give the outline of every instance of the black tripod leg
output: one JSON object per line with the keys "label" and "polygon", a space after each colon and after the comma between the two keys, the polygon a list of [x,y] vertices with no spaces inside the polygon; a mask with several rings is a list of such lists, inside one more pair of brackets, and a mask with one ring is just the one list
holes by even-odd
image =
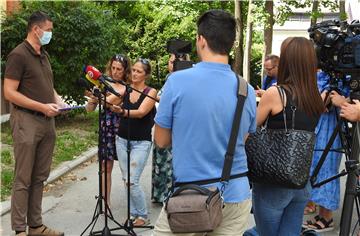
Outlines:
{"label": "black tripod leg", "polygon": [[[357,194],[356,190],[357,184],[357,176],[355,171],[351,171],[348,175],[346,182],[346,189],[343,204],[343,208],[341,217],[340,228],[340,236],[348,236],[350,233],[354,201]],[[359,137],[360,127],[359,122],[357,122],[352,129],[354,129],[352,137],[352,144],[351,151],[350,160],[359,160],[360,150],[359,144],[359,140],[360,136]]]}
{"label": "black tripod leg", "polygon": [[322,166],[325,161],[326,157],[330,150],[330,149],[334,142],[337,136],[341,129],[342,124],[342,120],[339,120],[326,146],[315,168],[314,169],[312,176],[310,178],[311,183],[312,187],[314,187],[317,180],[317,177],[320,170]]}
{"label": "black tripod leg", "polygon": [[[104,106],[103,113],[101,108],[102,106],[101,97],[102,97],[100,93],[98,97],[99,103],[99,131],[98,146],[98,150],[99,172],[98,170],[99,178],[99,194],[92,220],[89,224],[81,234],[82,236],[88,230],[90,226],[92,226],[89,235],[100,235],[105,236],[118,235],[120,234],[112,234],[111,231],[116,230],[125,230],[127,234],[123,236],[127,235],[136,236],[135,232],[130,228],[123,226],[116,221],[115,221],[107,202],[107,183],[107,152],[104,158],[101,152],[103,134],[101,124],[102,119],[105,126],[105,134],[107,130],[106,123],[106,106]],[[98,219],[100,214],[104,214],[105,225],[101,231],[93,231]],[[112,229],[108,228],[108,219],[112,220],[119,227]],[[105,199],[102,193],[103,189],[102,179],[104,173],[104,179]],[[105,90],[103,95],[104,99],[104,104],[106,104],[106,92]],[[104,212],[103,209],[103,199],[104,201]],[[103,163],[105,167],[103,172]]]}
{"label": "black tripod leg", "polygon": [[80,235],[82,236],[87,230],[91,225],[93,225],[91,229],[91,231],[92,231],[97,221],[101,211],[100,208],[101,200],[100,198],[97,202],[94,213],[92,219],[92,220],[83,231]]}

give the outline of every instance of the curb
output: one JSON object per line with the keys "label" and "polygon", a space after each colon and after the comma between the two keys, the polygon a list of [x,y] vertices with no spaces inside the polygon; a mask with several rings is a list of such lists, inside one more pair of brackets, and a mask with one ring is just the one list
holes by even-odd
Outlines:
{"label": "curb", "polygon": [[[98,147],[92,147],[80,155],[75,159],[72,161],[65,163],[52,171],[51,172],[47,180],[47,181],[44,182],[44,186],[55,181],[67,173],[74,169],[81,164],[87,161],[94,156],[97,155],[98,149]],[[4,215],[10,211],[10,200],[8,200],[0,203],[0,216]]]}

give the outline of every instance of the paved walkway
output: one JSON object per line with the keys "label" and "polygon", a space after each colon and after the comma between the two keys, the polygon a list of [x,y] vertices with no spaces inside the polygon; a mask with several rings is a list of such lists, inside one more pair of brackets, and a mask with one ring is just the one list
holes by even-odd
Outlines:
{"label": "paved walkway", "polygon": [[[43,214],[44,224],[65,231],[66,236],[80,235],[81,233],[91,221],[96,204],[95,196],[98,194],[98,164],[95,157],[92,160],[80,166],[53,184],[49,184],[44,195],[43,208]],[[126,218],[127,210],[126,193],[123,186],[119,167],[117,162],[114,163],[112,191],[111,196],[111,210],[115,220],[123,225]],[[147,202],[149,207],[151,223],[154,224],[161,209],[160,205],[151,203],[150,199],[151,187],[151,157],[150,157],[145,168],[141,182],[147,197]],[[0,235],[14,235],[10,227],[10,215],[7,213],[1,217],[1,222]],[[103,230],[105,223],[103,215],[98,218],[94,230]],[[138,235],[151,235],[151,230],[139,229],[135,229]],[[326,236],[331,236],[338,235],[338,226],[334,231],[322,234]],[[334,218],[336,225],[339,225],[340,211],[337,211]],[[113,234],[125,234],[124,230],[117,230]],[[249,221],[249,227],[254,226],[254,221],[252,217]],[[117,226],[109,220],[109,227],[112,229]],[[345,178],[342,178],[342,186],[344,186]],[[88,235],[89,231],[87,231],[85,235]]]}

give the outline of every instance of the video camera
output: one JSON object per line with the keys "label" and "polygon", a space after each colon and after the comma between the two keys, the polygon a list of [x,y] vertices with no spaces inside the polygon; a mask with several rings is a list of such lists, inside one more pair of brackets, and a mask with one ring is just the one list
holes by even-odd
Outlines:
{"label": "video camera", "polygon": [[330,20],[328,21],[324,21],[313,26],[308,29],[309,35],[315,45],[315,50],[317,55],[319,67],[331,77],[330,88],[335,90],[341,84],[349,86],[351,99],[360,99],[360,25],[359,21],[353,21],[350,25],[346,21]]}
{"label": "video camera", "polygon": [[185,58],[187,54],[190,54],[192,49],[191,43],[190,41],[186,41],[179,39],[172,39],[167,42],[167,52],[175,55],[175,58],[173,66],[173,71],[176,71],[184,69],[190,68],[193,66],[194,62],[190,61]]}

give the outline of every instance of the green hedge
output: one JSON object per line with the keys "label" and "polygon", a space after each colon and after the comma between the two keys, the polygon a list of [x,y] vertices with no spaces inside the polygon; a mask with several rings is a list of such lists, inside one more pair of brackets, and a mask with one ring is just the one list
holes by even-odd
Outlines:
{"label": "green hedge", "polygon": [[53,69],[55,82],[55,87],[59,94],[63,95],[69,102],[74,101],[80,102],[84,100],[83,95],[83,89],[76,87],[75,81],[82,76],[82,67],[86,64],[91,64],[103,70],[108,58],[117,51],[122,51],[123,34],[114,34],[120,31],[121,26],[116,23],[111,13],[95,2],[45,1],[24,1],[20,11],[10,16],[6,17],[2,23],[1,32],[1,70],[3,75],[6,57],[12,49],[26,38],[26,32],[27,20],[31,13],[37,10],[42,10],[48,13],[52,19],[54,24],[53,38],[49,45],[45,46],[50,55],[51,63]]}

